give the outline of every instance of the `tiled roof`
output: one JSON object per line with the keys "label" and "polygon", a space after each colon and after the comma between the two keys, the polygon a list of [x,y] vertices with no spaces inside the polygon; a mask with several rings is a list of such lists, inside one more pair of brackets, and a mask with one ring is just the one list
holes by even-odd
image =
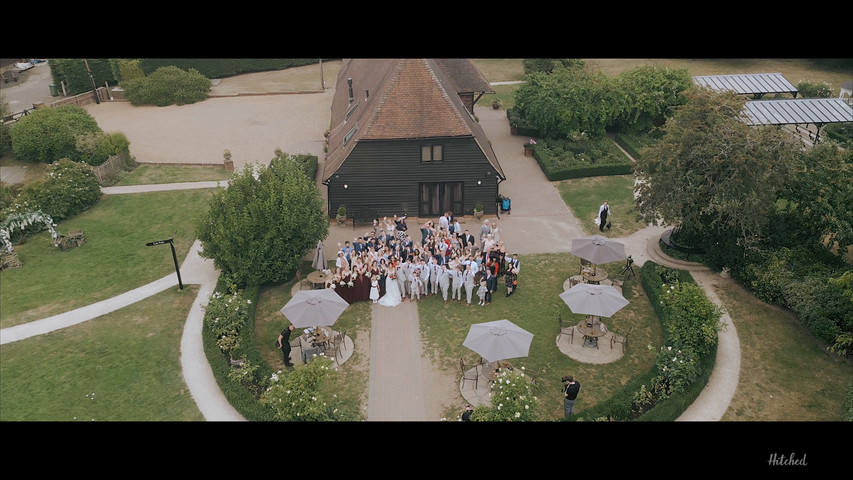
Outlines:
{"label": "tiled roof", "polygon": [[467,59],[435,59],[436,62],[448,76],[456,86],[456,93],[494,93],[494,90],[488,81],[476,67],[472,62]]}
{"label": "tiled roof", "polygon": [[[328,179],[339,169],[357,142],[363,140],[379,140],[474,136],[489,159],[503,178],[502,171],[482,129],[467,111],[458,95],[460,86],[473,87],[479,83],[469,77],[472,69],[485,81],[469,60],[443,61],[444,68],[437,61],[428,59],[350,59],[344,61],[338,76],[331,109],[331,124],[328,153],[322,179]],[[450,74],[460,75],[459,79],[451,79]],[[354,99],[350,103],[350,91]]]}

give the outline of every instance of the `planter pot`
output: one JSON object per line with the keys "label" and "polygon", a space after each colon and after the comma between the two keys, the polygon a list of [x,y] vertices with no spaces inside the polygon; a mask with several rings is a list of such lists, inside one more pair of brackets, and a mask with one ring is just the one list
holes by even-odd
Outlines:
{"label": "planter pot", "polygon": [[230,158],[224,160],[224,166],[225,170],[229,172],[234,172],[234,167],[233,162]]}
{"label": "planter pot", "polygon": [[483,211],[476,211],[476,209],[473,213],[478,223],[483,216]]}
{"label": "planter pot", "polygon": [[516,126],[511,126],[511,135],[518,135],[518,127]]}
{"label": "planter pot", "polygon": [[344,225],[346,220],[346,216],[337,216],[336,218],[339,223],[339,225],[343,226]]}
{"label": "planter pot", "polygon": [[524,155],[529,157],[533,156],[533,148],[531,147],[525,147],[524,150]]}

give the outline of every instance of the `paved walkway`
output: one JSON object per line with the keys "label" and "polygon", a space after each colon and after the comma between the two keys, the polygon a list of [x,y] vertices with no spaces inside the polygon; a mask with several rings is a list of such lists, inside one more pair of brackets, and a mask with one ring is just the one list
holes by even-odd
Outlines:
{"label": "paved walkway", "polygon": [[[508,179],[501,187],[502,193],[514,199],[512,214],[501,216],[502,239],[513,251],[521,254],[567,252],[571,249],[569,239],[587,235],[562,200],[553,183],[547,180],[534,160],[524,156],[522,146],[527,138],[511,136],[504,111],[483,107],[476,112],[495,150]],[[371,333],[368,421],[419,421],[436,419],[426,418],[425,398],[417,311],[413,304],[406,302],[395,308],[374,306]],[[219,275],[210,261],[199,258],[197,241],[181,267],[183,284],[201,284],[200,292],[188,316],[181,343],[181,361],[185,380],[205,419],[209,421],[239,421],[244,419],[226,400],[214,379],[201,344],[203,309]],[[740,363],[740,354],[736,331],[728,316],[723,316],[728,328],[721,333],[716,365],[708,384],[696,401],[679,419],[691,421],[719,421],[726,409],[736,388]],[[178,284],[176,275],[169,276],[108,300],[38,321],[0,330],[0,345],[73,325],[115,310]],[[663,228],[649,227],[626,238],[616,239],[626,244],[626,251],[640,267],[647,260],[691,271],[713,301],[720,303],[713,286],[723,280],[700,265],[675,261],[660,252],[657,241]],[[107,195],[174,188],[211,188],[217,182],[104,188]],[[364,233],[333,225],[324,244],[327,253],[337,251],[337,243]],[[182,128],[181,139],[196,138],[194,122],[177,122],[174,128]],[[114,121],[113,130],[125,131],[127,127],[118,122],[117,106],[108,104],[107,116]],[[312,108],[328,109],[328,93],[320,95],[306,95],[317,100]],[[138,143],[164,145],[158,141],[141,141],[139,132],[126,133]],[[201,102],[220,109],[235,107],[232,102]],[[144,133],[150,127],[135,116],[131,122]],[[156,119],[149,117],[149,124],[156,124],[167,109],[147,110],[159,113]],[[100,125],[102,108],[90,108]],[[155,150],[145,152],[155,162],[160,161]],[[246,139],[250,144],[265,134],[259,133]],[[258,127],[258,122],[247,121],[251,131]],[[290,146],[300,144],[298,138],[284,143]],[[190,164],[185,157],[174,161]],[[245,158],[268,158],[268,154]],[[221,149],[216,147],[215,156],[220,155]],[[317,147],[309,141],[312,152]],[[308,108],[299,101],[300,108]]]}

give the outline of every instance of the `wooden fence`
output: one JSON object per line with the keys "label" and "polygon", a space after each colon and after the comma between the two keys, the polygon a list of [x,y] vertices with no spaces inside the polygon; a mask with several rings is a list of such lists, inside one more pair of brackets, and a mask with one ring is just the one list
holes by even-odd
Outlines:
{"label": "wooden fence", "polygon": [[126,154],[120,154],[109,157],[107,161],[100,165],[91,167],[100,185],[104,185],[111,184],[119,173],[126,168]]}

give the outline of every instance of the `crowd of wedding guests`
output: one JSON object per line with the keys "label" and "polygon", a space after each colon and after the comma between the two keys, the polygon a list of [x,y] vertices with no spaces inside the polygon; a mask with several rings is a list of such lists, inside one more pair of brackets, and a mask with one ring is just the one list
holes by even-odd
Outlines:
{"label": "crowd of wedding guests", "polygon": [[326,283],[326,288],[332,288],[349,303],[368,301],[388,306],[394,306],[406,300],[417,301],[430,296],[441,296],[444,302],[459,302],[470,306],[473,300],[482,306],[489,305],[496,294],[505,292],[507,298],[516,292],[520,265],[517,254],[508,255],[497,224],[486,219],[475,234],[463,228],[451,212],[445,212],[436,223],[429,221],[420,226],[419,240],[413,239],[405,217],[376,218],[370,231],[339,246],[334,270]]}

